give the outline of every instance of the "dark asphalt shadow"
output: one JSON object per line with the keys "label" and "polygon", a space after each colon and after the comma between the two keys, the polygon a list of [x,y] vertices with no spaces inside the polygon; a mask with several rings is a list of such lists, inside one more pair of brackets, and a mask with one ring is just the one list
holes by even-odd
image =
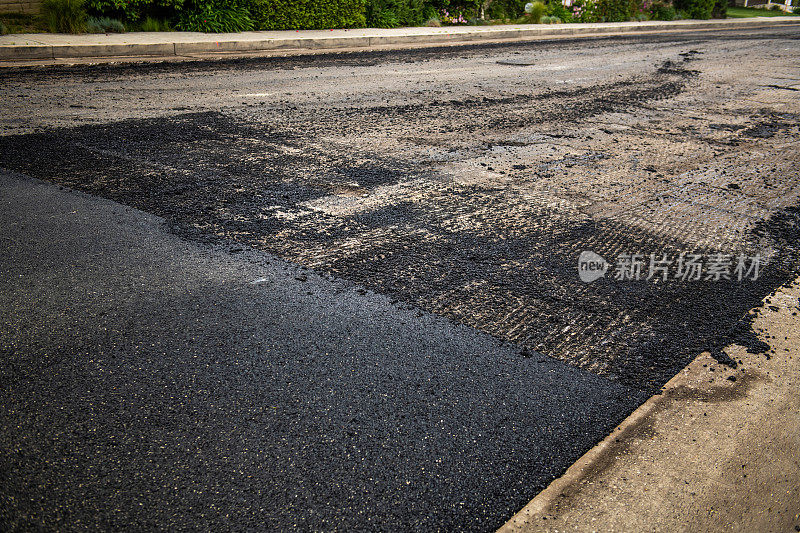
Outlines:
{"label": "dark asphalt shadow", "polygon": [[491,530],[501,525],[644,400],[644,394],[535,353],[523,358],[518,350],[487,335],[363,290],[350,282],[326,279],[264,253],[208,246],[179,239],[161,219],[118,204],[23,177],[0,175],[0,351],[0,529],[138,529]]}

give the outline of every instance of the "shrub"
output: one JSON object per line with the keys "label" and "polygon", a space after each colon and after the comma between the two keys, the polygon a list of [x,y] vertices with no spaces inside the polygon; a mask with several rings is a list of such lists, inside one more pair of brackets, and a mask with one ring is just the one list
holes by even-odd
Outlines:
{"label": "shrub", "polygon": [[481,10],[485,3],[481,0],[426,0],[425,2],[428,7],[435,10],[442,23],[457,24],[475,23],[480,18]]}
{"label": "shrub", "polygon": [[50,31],[54,32],[69,33],[81,33],[85,31],[87,15],[84,5],[84,0],[44,0],[42,4],[42,13],[47,21]]}
{"label": "shrub", "polygon": [[674,0],[674,6],[677,10],[684,11],[687,18],[696,19],[710,19],[715,4],[715,0]]}
{"label": "shrub", "polygon": [[370,13],[369,11],[366,15],[366,24],[368,27],[383,28],[393,28],[401,26],[401,22],[396,13],[388,10],[384,11],[377,11]]}
{"label": "shrub", "polygon": [[597,14],[600,20],[607,22],[620,22],[627,21],[635,17],[638,11],[638,2],[635,0],[597,0]]}
{"label": "shrub", "polygon": [[88,7],[89,13],[98,17],[102,16],[119,19],[130,22],[136,22],[144,19],[148,16],[155,17],[170,18],[175,16],[181,12],[184,6],[185,0],[89,0]]}
{"label": "shrub", "polygon": [[579,0],[572,5],[573,14],[572,12],[572,20],[585,23],[593,23],[599,21],[599,17],[597,5],[593,0],[586,0],[582,2]]}
{"label": "shrub", "polygon": [[485,8],[485,16],[490,19],[515,19],[521,17],[524,13],[524,2],[521,0],[496,0],[489,2],[488,7]]}
{"label": "shrub", "polygon": [[547,10],[547,6],[543,3],[538,1],[532,3],[525,6],[525,10],[527,15],[532,23],[540,23],[542,18],[545,14]]}
{"label": "shrub", "polygon": [[367,26],[375,27],[419,26],[429,18],[431,13],[427,10],[423,0],[368,0],[365,13]]}
{"label": "shrub", "polygon": [[301,29],[323,29],[353,27],[364,27],[366,23],[364,0],[251,0],[249,7],[257,29],[266,30]]}
{"label": "shrub", "polygon": [[182,12],[176,25],[178,29],[185,31],[193,31],[211,33],[227,33],[251,30],[255,27],[249,10],[244,7],[223,3],[202,2],[195,4]]}
{"label": "shrub", "polygon": [[2,21],[0,21],[0,35],[5,35],[9,33],[9,31],[8,29]]}
{"label": "shrub", "polygon": [[572,12],[563,6],[560,0],[552,0],[547,6],[547,13],[551,18],[555,18],[559,19],[559,22],[563,21],[568,22],[572,22]]}
{"label": "shrub", "polygon": [[728,0],[715,0],[714,6],[711,13],[712,18],[723,19],[727,18],[727,14]]}
{"label": "shrub", "polygon": [[140,30],[146,32],[154,32],[173,31],[168,21],[155,18],[148,16],[141,22]]}
{"label": "shrub", "polygon": [[86,25],[86,31],[89,33],[125,33],[126,29],[122,22],[116,19],[113,19],[106,17],[97,18],[93,17],[88,17]]}
{"label": "shrub", "polygon": [[650,7],[650,17],[652,20],[669,21],[675,20],[677,16],[676,11],[672,5],[661,1],[655,1]]}
{"label": "shrub", "polygon": [[443,24],[454,25],[461,25],[470,23],[470,21],[474,22],[477,19],[473,11],[459,7],[455,7],[450,9],[443,9],[438,16]]}

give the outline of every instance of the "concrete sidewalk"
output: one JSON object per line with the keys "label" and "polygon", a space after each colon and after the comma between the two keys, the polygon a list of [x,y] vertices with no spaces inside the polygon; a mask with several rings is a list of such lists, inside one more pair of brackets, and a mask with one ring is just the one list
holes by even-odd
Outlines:
{"label": "concrete sidewalk", "polygon": [[800,17],[781,17],[715,20],[657,21],[610,23],[542,25],[509,25],[429,28],[357,29],[247,32],[232,34],[211,34],[184,32],[71,35],[61,34],[14,34],[0,37],[0,61],[49,60],[66,58],[115,57],[175,57],[221,53],[247,53],[271,51],[356,49],[368,49],[386,46],[411,45],[441,45],[480,42],[586,37],[620,34],[696,30],[748,29],[800,24]]}

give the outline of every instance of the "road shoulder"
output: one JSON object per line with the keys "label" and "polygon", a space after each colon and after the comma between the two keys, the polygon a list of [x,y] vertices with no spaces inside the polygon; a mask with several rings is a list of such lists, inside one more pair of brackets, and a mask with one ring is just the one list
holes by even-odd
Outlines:
{"label": "road shoulder", "polygon": [[800,318],[798,314],[799,279],[767,298],[752,324],[760,339],[770,344],[771,352],[754,354],[735,344],[725,350],[739,364],[735,370],[720,364],[707,353],[700,356],[665,386],[662,394],[650,399],[499,530],[503,533],[541,531],[681,531],[690,526],[694,531],[794,531],[800,524],[800,423]]}

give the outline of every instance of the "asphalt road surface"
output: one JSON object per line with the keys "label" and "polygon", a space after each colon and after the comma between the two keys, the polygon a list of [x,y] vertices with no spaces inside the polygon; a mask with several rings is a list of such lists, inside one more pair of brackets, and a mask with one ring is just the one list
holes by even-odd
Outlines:
{"label": "asphalt road surface", "polygon": [[[748,310],[798,273],[800,28],[721,32],[210,62],[6,70],[0,72],[0,223],[2,230],[0,349],[0,523],[8,527],[83,529],[154,528],[491,530],[499,526],[698,353],[736,342],[762,352],[770,347],[753,341]],[[606,276],[588,284],[578,277],[578,255],[591,250],[612,263]],[[642,255],[643,280],[616,280],[614,262],[622,254]],[[700,255],[706,267],[699,281],[677,279],[679,254]],[[763,259],[759,275],[736,279],[738,256]],[[671,259],[666,278],[647,275],[650,256]],[[708,267],[730,255],[731,279],[715,280]]]}

